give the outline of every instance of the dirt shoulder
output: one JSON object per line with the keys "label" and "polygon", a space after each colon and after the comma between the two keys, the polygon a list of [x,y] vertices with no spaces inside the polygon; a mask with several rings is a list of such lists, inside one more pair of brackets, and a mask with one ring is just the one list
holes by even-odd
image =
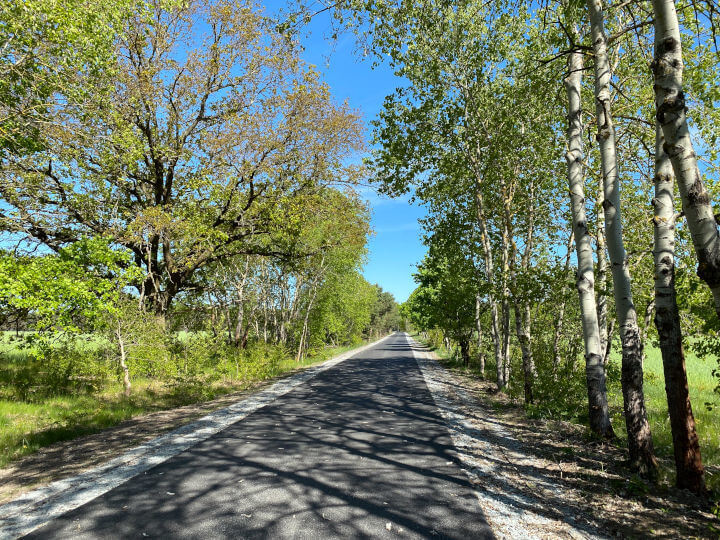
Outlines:
{"label": "dirt shoulder", "polygon": [[[665,485],[652,486],[631,475],[626,467],[624,450],[607,443],[591,441],[585,427],[565,422],[528,419],[522,407],[503,394],[496,391],[494,383],[480,380],[457,369],[450,368],[440,361],[452,374],[458,396],[470,396],[475,403],[468,403],[464,398],[464,413],[493,447],[493,453],[501,458],[494,466],[503,484],[515,484],[549,516],[572,516],[572,520],[583,523],[609,537],[626,538],[720,538],[720,522],[712,513],[711,503],[688,492]],[[477,460],[483,460],[484,456],[478,451]]]}

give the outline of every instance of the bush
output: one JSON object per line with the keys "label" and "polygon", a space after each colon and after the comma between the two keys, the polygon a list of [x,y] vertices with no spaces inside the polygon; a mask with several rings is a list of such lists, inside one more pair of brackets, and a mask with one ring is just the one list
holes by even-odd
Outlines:
{"label": "bush", "polygon": [[277,345],[273,345],[257,342],[245,349],[240,360],[240,371],[242,379],[251,380],[262,380],[276,376],[281,373],[281,365],[288,356],[288,354],[283,347]]}
{"label": "bush", "polygon": [[96,392],[105,386],[113,372],[113,367],[104,357],[102,350],[103,345],[90,340],[75,336],[63,336],[54,340],[44,336],[31,335],[25,345],[27,353],[24,362],[15,364],[10,383],[18,400],[29,401],[49,396]]}
{"label": "bush", "polygon": [[[589,422],[587,388],[584,360],[581,356],[562,363],[555,377],[552,373],[552,354],[539,354],[535,355],[538,374],[534,388],[535,403],[526,405],[527,410],[532,416],[565,420],[585,423]],[[606,367],[606,384],[609,393],[620,386],[620,366],[618,362],[610,361]],[[522,370],[520,365],[519,372],[512,374],[518,384],[522,385]]]}

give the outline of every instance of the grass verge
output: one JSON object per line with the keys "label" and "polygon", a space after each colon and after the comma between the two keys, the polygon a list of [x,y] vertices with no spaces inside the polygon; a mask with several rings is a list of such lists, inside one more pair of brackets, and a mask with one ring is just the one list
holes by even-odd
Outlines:
{"label": "grass verge", "polygon": [[51,444],[98,432],[140,415],[211,400],[223,395],[257,386],[259,382],[275,378],[321,362],[361,345],[324,348],[298,362],[290,356],[279,362],[273,370],[264,372],[253,369],[252,374],[241,379],[224,378],[217,381],[186,385],[168,384],[153,379],[139,379],[133,382],[133,391],[129,397],[124,397],[120,383],[107,384],[100,392],[77,395],[61,395],[25,401],[0,399],[0,468]]}
{"label": "grass verge", "polygon": [[[707,482],[710,487],[720,490],[720,413],[714,388],[716,381],[711,372],[717,367],[715,358],[699,358],[686,349],[686,367],[688,379],[688,385],[703,461],[707,468]],[[661,354],[658,348],[648,344],[644,366],[644,388],[647,412],[657,455],[665,461],[673,462],[672,438],[664,382],[663,368]],[[626,442],[626,431],[623,413],[622,395],[620,389],[616,387],[609,392],[609,404],[611,408],[613,424],[618,435],[622,440]],[[619,354],[611,360],[620,363]]]}

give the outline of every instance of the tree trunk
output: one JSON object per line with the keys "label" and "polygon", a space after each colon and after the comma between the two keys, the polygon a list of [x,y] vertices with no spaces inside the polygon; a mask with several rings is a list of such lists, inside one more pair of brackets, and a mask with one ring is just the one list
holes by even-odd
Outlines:
{"label": "tree trunk", "polygon": [[663,148],[663,134],[658,125],[656,147],[656,160],[654,182],[655,192],[653,200],[654,220],[655,304],[655,324],[658,332],[664,370],[665,384],[673,443],[676,472],[677,487],[699,493],[705,492],[704,471],[688,389],[679,313],[674,280],[675,228],[675,213],[673,195],[674,176],[672,166]]}
{"label": "tree trunk", "polygon": [[250,256],[246,257],[245,267],[240,281],[237,286],[237,295],[238,309],[234,333],[233,342],[236,347],[240,347],[243,340],[244,312],[244,291],[249,271]]}
{"label": "tree trunk", "polygon": [[304,354],[304,350],[307,345],[307,337],[309,318],[316,295],[317,289],[315,288],[313,292],[312,296],[308,304],[303,322],[303,325],[300,338],[296,360],[299,363],[302,359]]}
{"label": "tree trunk", "polygon": [[485,370],[485,357],[483,349],[483,336],[481,316],[481,298],[479,293],[476,294],[475,313],[475,321],[477,333],[478,359],[480,376],[484,378]]}
{"label": "tree trunk", "polygon": [[[505,371],[502,352],[500,320],[498,310],[498,304],[492,284],[488,293],[488,300],[490,304],[491,318],[491,335],[494,347],[494,354],[496,362],[496,373],[498,390],[502,390],[506,386]],[[484,200],[481,181],[476,178],[475,187],[475,193],[476,217],[483,250],[483,254],[485,265],[485,274],[490,280],[494,273],[493,254],[492,247],[486,225],[484,210]]]}
{"label": "tree trunk", "polygon": [[244,308],[242,302],[239,302],[235,327],[233,338],[233,342],[236,347],[239,347],[240,345],[243,333],[244,317]]}
{"label": "tree trunk", "polygon": [[621,380],[631,468],[637,470],[641,475],[655,477],[657,473],[657,464],[654,454],[653,443],[645,406],[643,387],[642,347],[635,308],[632,299],[630,275],[622,234],[620,191],[616,153],[615,132],[612,119],[610,85],[611,69],[607,54],[607,39],[605,35],[602,4],[601,0],[587,0],[594,53],[595,89],[597,133],[601,159],[603,180],[606,240],[612,271],[614,297],[622,347],[622,363]]}
{"label": "tree trunk", "polygon": [[605,197],[603,187],[599,186],[596,204],[597,219],[596,242],[597,274],[597,282],[598,286],[596,292],[597,301],[598,323],[600,335],[600,344],[601,350],[606,350],[609,337],[608,332],[607,278],[607,267],[606,244],[605,228],[606,224],[605,215]]}
{"label": "tree trunk", "polygon": [[612,342],[616,324],[615,318],[612,318],[608,325],[608,336],[604,351],[603,364],[605,370],[609,360],[612,348]]}
{"label": "tree trunk", "polygon": [[683,69],[682,50],[679,25],[673,0],[652,0],[655,28],[655,46],[653,68],[657,120],[662,128],[665,141],[664,150],[670,158],[682,200],[682,205],[698,261],[697,275],[707,283],[713,295],[716,312],[720,318],[720,239],[709,195],[702,181],[691,139],[686,117],[686,104],[682,85]]}
{"label": "tree trunk", "polygon": [[323,254],[320,265],[312,285],[312,294],[308,304],[304,319],[296,361],[299,363],[303,357],[304,349],[307,345],[307,335],[309,318],[318,290],[320,282],[322,278],[324,267],[325,255]]}
{"label": "tree trunk", "polygon": [[511,317],[511,308],[509,295],[505,292],[502,304],[502,353],[504,372],[503,386],[505,386],[509,383],[511,363],[510,349],[511,327],[510,319]]}
{"label": "tree trunk", "polygon": [[[502,357],[504,369],[503,387],[509,383],[511,363],[510,349],[511,329],[511,312],[510,283],[511,275],[510,260],[515,256],[511,252],[511,240],[512,236],[509,230],[509,224],[507,219],[505,219],[503,228],[501,261],[502,271],[501,277],[502,289],[502,300],[501,304],[502,312]],[[508,197],[504,196],[506,202]]]}
{"label": "tree trunk", "polygon": [[223,308],[226,323],[227,337],[227,343],[232,344],[234,339],[233,334],[234,331],[233,326],[232,315],[230,305],[221,307]]}
{"label": "tree trunk", "polygon": [[123,372],[123,381],[124,395],[129,398],[131,391],[131,384],[128,365],[126,361],[127,355],[123,336],[119,320],[116,330],[116,336],[118,340],[119,350],[120,353],[119,358],[119,364]]}
{"label": "tree trunk", "polygon": [[583,64],[581,51],[573,51],[568,56],[568,74],[565,80],[568,99],[568,150],[566,155],[573,226],[578,264],[577,277],[577,288],[579,296],[585,351],[586,377],[588,392],[590,429],[602,437],[611,438],[614,434],[610,420],[608,409],[605,373],[602,360],[594,287],[593,257],[592,248],[588,232],[582,171],[583,149],[582,145],[581,84]]}
{"label": "tree trunk", "polygon": [[515,322],[517,338],[521,349],[524,380],[524,395],[525,403],[529,404],[533,403],[533,386],[534,380],[537,375],[531,345],[531,314],[530,305],[526,304],[522,309],[518,303],[515,303]]}
{"label": "tree trunk", "polygon": [[462,337],[459,342],[462,360],[465,368],[468,368],[470,363],[470,340],[466,337]]}
{"label": "tree trunk", "polygon": [[501,327],[498,307],[497,302],[493,299],[491,299],[491,335],[493,340],[494,350],[494,354],[496,362],[496,377],[498,390],[503,390],[506,386],[504,365],[502,351]]}

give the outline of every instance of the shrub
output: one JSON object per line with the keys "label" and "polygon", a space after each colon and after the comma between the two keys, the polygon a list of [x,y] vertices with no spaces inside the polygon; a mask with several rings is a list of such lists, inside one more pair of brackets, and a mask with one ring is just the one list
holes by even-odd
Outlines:
{"label": "shrub", "polygon": [[15,387],[19,398],[26,401],[54,395],[98,392],[106,383],[113,372],[113,366],[106,360],[102,351],[103,345],[88,339],[77,336],[64,336],[54,339],[43,336],[33,336],[29,344],[27,360],[20,370],[16,371]]}

